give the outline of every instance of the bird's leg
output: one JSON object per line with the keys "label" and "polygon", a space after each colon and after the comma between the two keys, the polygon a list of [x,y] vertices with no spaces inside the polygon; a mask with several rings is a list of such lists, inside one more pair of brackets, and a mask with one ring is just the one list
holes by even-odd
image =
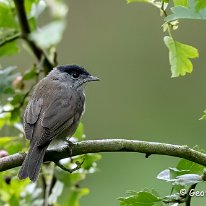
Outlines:
{"label": "bird's leg", "polygon": [[[82,162],[77,161],[75,162],[76,166],[75,168],[71,169],[66,168],[63,164],[60,163],[60,161],[55,162],[56,165],[65,171],[69,172],[70,173],[71,173],[81,168],[81,167],[85,160],[85,157]],[[65,141],[68,146],[69,150],[69,155],[71,162],[72,163],[73,163],[72,154],[72,148],[74,145],[74,144],[70,139],[70,137],[67,137]]]}
{"label": "bird's leg", "polygon": [[67,145],[68,143],[69,149],[69,156],[72,164],[73,161],[72,156],[72,148],[74,144],[71,140],[70,142],[70,137],[67,137],[66,140]]}
{"label": "bird's leg", "polygon": [[72,147],[74,144],[70,139],[72,138],[68,137],[66,139],[66,143],[70,144],[68,145]]}

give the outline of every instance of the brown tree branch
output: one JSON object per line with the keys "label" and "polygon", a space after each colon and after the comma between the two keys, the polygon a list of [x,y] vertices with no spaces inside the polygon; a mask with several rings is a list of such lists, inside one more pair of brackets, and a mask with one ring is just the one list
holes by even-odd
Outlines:
{"label": "brown tree branch", "polygon": [[26,14],[24,2],[24,0],[14,0],[14,2],[16,9],[19,22],[21,31],[21,36],[27,43],[33,52],[36,57],[38,61],[41,61],[42,57],[44,60],[43,64],[44,68],[44,71],[45,75],[49,73],[49,72],[55,65],[52,64],[47,57],[42,49],[37,46],[29,37],[29,36],[31,32],[28,20]]}
{"label": "brown tree branch", "polygon": [[[85,154],[89,153],[110,152],[135,152],[149,154],[154,154],[172,156],[186,159],[202,165],[206,167],[206,154],[197,151],[192,149],[187,146],[174,145],[170,144],[154,142],[140,141],[136,140],[116,139],[104,139],[102,140],[91,140],[74,143],[71,151],[71,147],[67,144],[57,148],[48,150],[45,156],[44,161],[51,161],[55,162],[61,159],[66,158],[73,156]],[[4,171],[21,165],[26,155],[25,153],[19,153],[1,158],[0,159],[0,171]]]}

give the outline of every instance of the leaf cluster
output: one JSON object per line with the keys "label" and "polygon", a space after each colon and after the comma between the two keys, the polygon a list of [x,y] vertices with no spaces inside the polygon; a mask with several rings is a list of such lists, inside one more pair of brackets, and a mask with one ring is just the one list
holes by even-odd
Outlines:
{"label": "leaf cluster", "polygon": [[177,164],[176,167],[171,167],[162,171],[157,175],[157,179],[164,181],[169,185],[167,185],[169,194],[168,194],[163,197],[160,196],[156,190],[152,189],[145,189],[141,191],[137,192],[134,191],[126,193],[130,196],[118,198],[121,206],[140,206],[144,205],[153,206],[157,206],[170,205],[177,206],[181,204],[185,204],[188,201],[190,193],[195,188],[197,184],[205,182],[204,175],[205,175],[204,166],[198,164],[185,159],[181,159]]}
{"label": "leaf cluster", "polygon": [[[169,60],[171,67],[171,77],[175,77],[184,76],[188,73],[191,73],[193,70],[193,65],[191,59],[200,57],[198,51],[195,47],[180,42],[175,40],[171,32],[179,28],[179,21],[182,19],[187,19],[192,20],[197,19],[206,20],[206,1],[202,0],[164,0],[160,1],[152,0],[127,0],[128,3],[138,2],[142,2],[150,4],[161,10],[160,11],[160,15],[164,16],[164,23],[162,26],[164,32],[168,32],[169,36],[164,36],[164,42],[169,50]],[[167,13],[169,9],[170,13]]]}

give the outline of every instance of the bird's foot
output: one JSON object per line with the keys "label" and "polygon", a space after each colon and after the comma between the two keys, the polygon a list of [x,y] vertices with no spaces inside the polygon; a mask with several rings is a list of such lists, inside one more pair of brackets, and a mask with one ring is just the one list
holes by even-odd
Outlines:
{"label": "bird's foot", "polygon": [[72,142],[70,137],[67,137],[66,139],[66,143],[71,147],[75,144]]}
{"label": "bird's foot", "polygon": [[71,140],[70,142],[70,137],[67,137],[66,140],[67,145],[68,143],[69,151],[69,155],[71,162],[73,162],[72,155],[72,148],[74,145],[74,144]]}

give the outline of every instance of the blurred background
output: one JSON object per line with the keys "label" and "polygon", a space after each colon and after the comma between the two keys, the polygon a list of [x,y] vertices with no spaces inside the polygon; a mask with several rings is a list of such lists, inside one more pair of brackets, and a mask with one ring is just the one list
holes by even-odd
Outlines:
{"label": "blurred background", "polygon": [[[163,19],[155,7],[142,3],[126,4],[126,0],[89,0],[85,1],[75,0],[70,0],[66,2],[70,8],[67,18],[67,27],[62,41],[58,48],[58,60],[60,64],[76,64],[84,66],[91,73],[101,78],[100,82],[88,85],[86,91],[87,100],[86,109],[83,120],[86,135],[88,139],[120,138],[163,142],[174,144],[187,145],[191,147],[198,145],[204,149],[206,145],[206,121],[198,121],[206,107],[206,43],[205,39],[206,29],[204,21],[181,21],[179,29],[173,33],[175,40],[194,46],[199,50],[200,58],[193,61],[194,67],[193,73],[179,78],[171,78],[170,67],[168,57],[168,50],[162,41],[165,35],[162,30]],[[169,167],[175,167],[179,158],[152,155],[147,160],[143,154],[133,153],[103,153],[102,160],[98,162],[98,172],[89,176],[80,186],[90,188],[90,194],[81,199],[80,206],[86,206],[97,205],[102,206],[109,205],[114,206],[119,204],[118,197],[125,196],[126,191],[131,190],[138,191],[145,188],[154,188],[162,195],[170,194],[166,183],[156,179],[157,173]],[[33,61],[32,57],[25,58],[26,52],[21,54],[16,58],[12,57],[2,59],[1,65],[16,64],[25,68]],[[47,21],[40,17],[40,25]],[[198,203],[198,198],[194,199]]]}

